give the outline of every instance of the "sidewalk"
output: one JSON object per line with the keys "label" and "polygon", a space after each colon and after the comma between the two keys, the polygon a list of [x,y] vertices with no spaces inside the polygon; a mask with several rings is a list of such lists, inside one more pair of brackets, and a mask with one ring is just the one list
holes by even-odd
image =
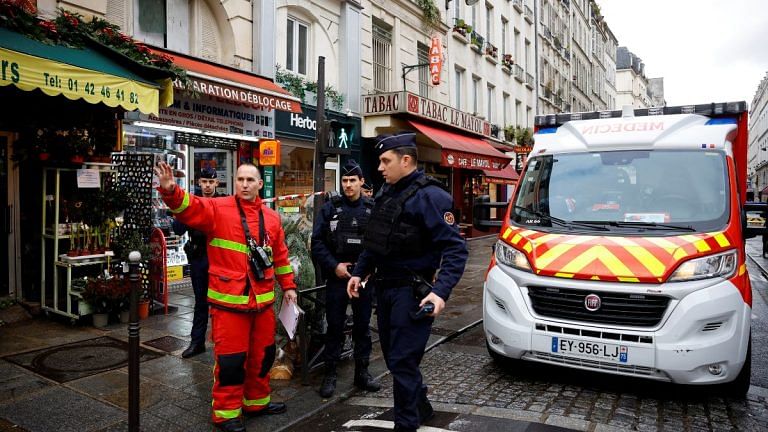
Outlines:
{"label": "sidewalk", "polygon": [[[114,324],[104,329],[69,325],[67,320],[42,317],[0,327],[0,432],[96,431],[97,432],[127,431],[128,386],[127,361],[127,324]],[[152,316],[141,322],[141,427],[142,431],[211,431],[210,416],[213,356],[210,342],[207,352],[187,360],[181,359],[180,354],[188,345],[194,302],[191,288],[187,285],[182,290],[170,293],[170,303],[178,309],[173,314]],[[429,344],[433,345],[482,319],[482,284],[495,236],[469,240],[470,257],[463,277],[453,292],[446,309],[435,322]],[[272,380],[273,400],[287,402],[288,414],[250,419],[246,424],[250,430],[280,430],[303,419],[356,392],[352,384],[353,362],[349,360],[342,365],[336,394],[331,400],[323,400],[316,392],[322,378],[320,371],[310,373],[310,386],[301,385],[301,371],[295,371],[292,380]],[[371,372],[375,375],[384,375],[386,369],[378,344],[374,344]]]}

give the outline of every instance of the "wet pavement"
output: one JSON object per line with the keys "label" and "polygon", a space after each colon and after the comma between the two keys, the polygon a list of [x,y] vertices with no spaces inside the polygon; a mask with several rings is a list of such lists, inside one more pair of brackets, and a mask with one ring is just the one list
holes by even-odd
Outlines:
{"label": "wet pavement", "polygon": [[[68,320],[40,317],[0,327],[0,432],[95,431],[127,431],[128,385],[127,366],[119,366],[123,350],[115,347],[128,340],[127,324],[113,324],[103,329],[82,325],[71,326]],[[205,353],[186,360],[179,357],[189,342],[194,299],[189,283],[179,289],[171,289],[168,302],[176,309],[170,315],[154,315],[141,322],[142,350],[153,355],[141,363],[141,430],[146,431],[210,431],[210,399],[213,359],[211,343]],[[309,385],[301,385],[301,371],[295,371],[292,380],[272,380],[273,400],[287,402],[289,410],[286,414],[249,419],[246,424],[250,430],[283,430],[349,396],[361,394],[352,385],[353,360],[346,360],[341,366],[337,391],[333,398],[324,401],[316,392],[322,378],[320,371],[310,373]],[[478,322],[482,316],[481,289],[494,237],[470,240],[470,258],[463,278],[454,290],[446,311],[437,319],[429,344],[433,346]],[[80,346],[94,345],[95,341],[106,342],[107,347],[69,350],[72,376],[58,380],[19,365],[22,359],[32,365],[36,351],[54,348],[51,352],[60,353],[63,345]],[[371,372],[382,377],[387,372],[377,343],[371,361]],[[66,369],[67,357],[60,354],[56,368]]]}

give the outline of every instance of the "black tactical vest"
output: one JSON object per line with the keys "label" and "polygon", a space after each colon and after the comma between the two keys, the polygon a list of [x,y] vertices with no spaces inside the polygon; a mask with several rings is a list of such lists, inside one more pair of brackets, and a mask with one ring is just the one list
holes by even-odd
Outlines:
{"label": "black tactical vest", "polygon": [[403,257],[408,257],[421,255],[430,247],[429,234],[415,224],[418,222],[409,220],[403,215],[404,203],[420,189],[429,185],[435,185],[443,189],[442,183],[430,176],[422,176],[404,189],[398,196],[394,197],[379,194],[376,199],[374,209],[364,235],[364,247],[369,250],[379,255],[397,254]]}
{"label": "black tactical vest", "polygon": [[345,212],[342,206],[342,198],[337,195],[330,198],[334,208],[334,212],[330,220],[330,227],[333,228],[334,224],[336,228],[328,230],[327,244],[333,252],[335,257],[340,260],[355,262],[363,249],[363,237],[368,224],[373,204],[371,200],[362,196],[358,199],[362,200],[360,204],[367,211],[357,212],[349,210]]}

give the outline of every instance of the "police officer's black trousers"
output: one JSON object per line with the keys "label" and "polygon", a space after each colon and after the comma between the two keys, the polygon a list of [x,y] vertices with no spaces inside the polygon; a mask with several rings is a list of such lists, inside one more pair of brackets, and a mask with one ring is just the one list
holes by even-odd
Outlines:
{"label": "police officer's black trousers", "polygon": [[[350,302],[346,289],[347,281],[332,277],[326,284],[326,318],[328,326],[326,334],[324,356],[325,362],[335,362],[339,360],[344,340],[344,330],[347,307]],[[369,327],[372,310],[372,295],[370,290],[362,289],[358,299],[351,300],[353,315],[353,326],[352,333],[354,345],[354,359],[359,360],[368,360],[371,352],[371,340]]]}
{"label": "police officer's black trousers", "polygon": [[190,259],[190,276],[195,298],[195,302],[192,327],[191,332],[191,344],[196,345],[204,345],[207,329],[209,310],[207,301],[208,279],[208,258],[206,257]]}
{"label": "police officer's black trousers", "polygon": [[407,429],[417,429],[421,422],[419,415],[419,404],[426,399],[427,388],[423,383],[419,365],[422,360],[434,318],[428,317],[417,320],[411,319],[410,312],[418,310],[419,301],[414,298],[411,285],[392,288],[383,286],[386,282],[379,282],[376,288],[377,300],[377,313],[380,341],[387,366],[393,377],[394,409],[395,425]]}

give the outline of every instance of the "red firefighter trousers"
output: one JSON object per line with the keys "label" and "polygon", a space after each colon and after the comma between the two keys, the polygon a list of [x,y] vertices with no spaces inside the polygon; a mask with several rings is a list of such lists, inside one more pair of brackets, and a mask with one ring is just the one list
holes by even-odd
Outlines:
{"label": "red firefighter trousers", "polygon": [[273,309],[270,305],[265,310],[257,312],[233,312],[213,307],[211,309],[215,362],[214,369],[213,406],[213,422],[218,423],[241,416],[242,411],[255,412],[265,408],[270,401],[269,371],[273,363],[275,354],[275,344],[274,340],[276,325]]}

